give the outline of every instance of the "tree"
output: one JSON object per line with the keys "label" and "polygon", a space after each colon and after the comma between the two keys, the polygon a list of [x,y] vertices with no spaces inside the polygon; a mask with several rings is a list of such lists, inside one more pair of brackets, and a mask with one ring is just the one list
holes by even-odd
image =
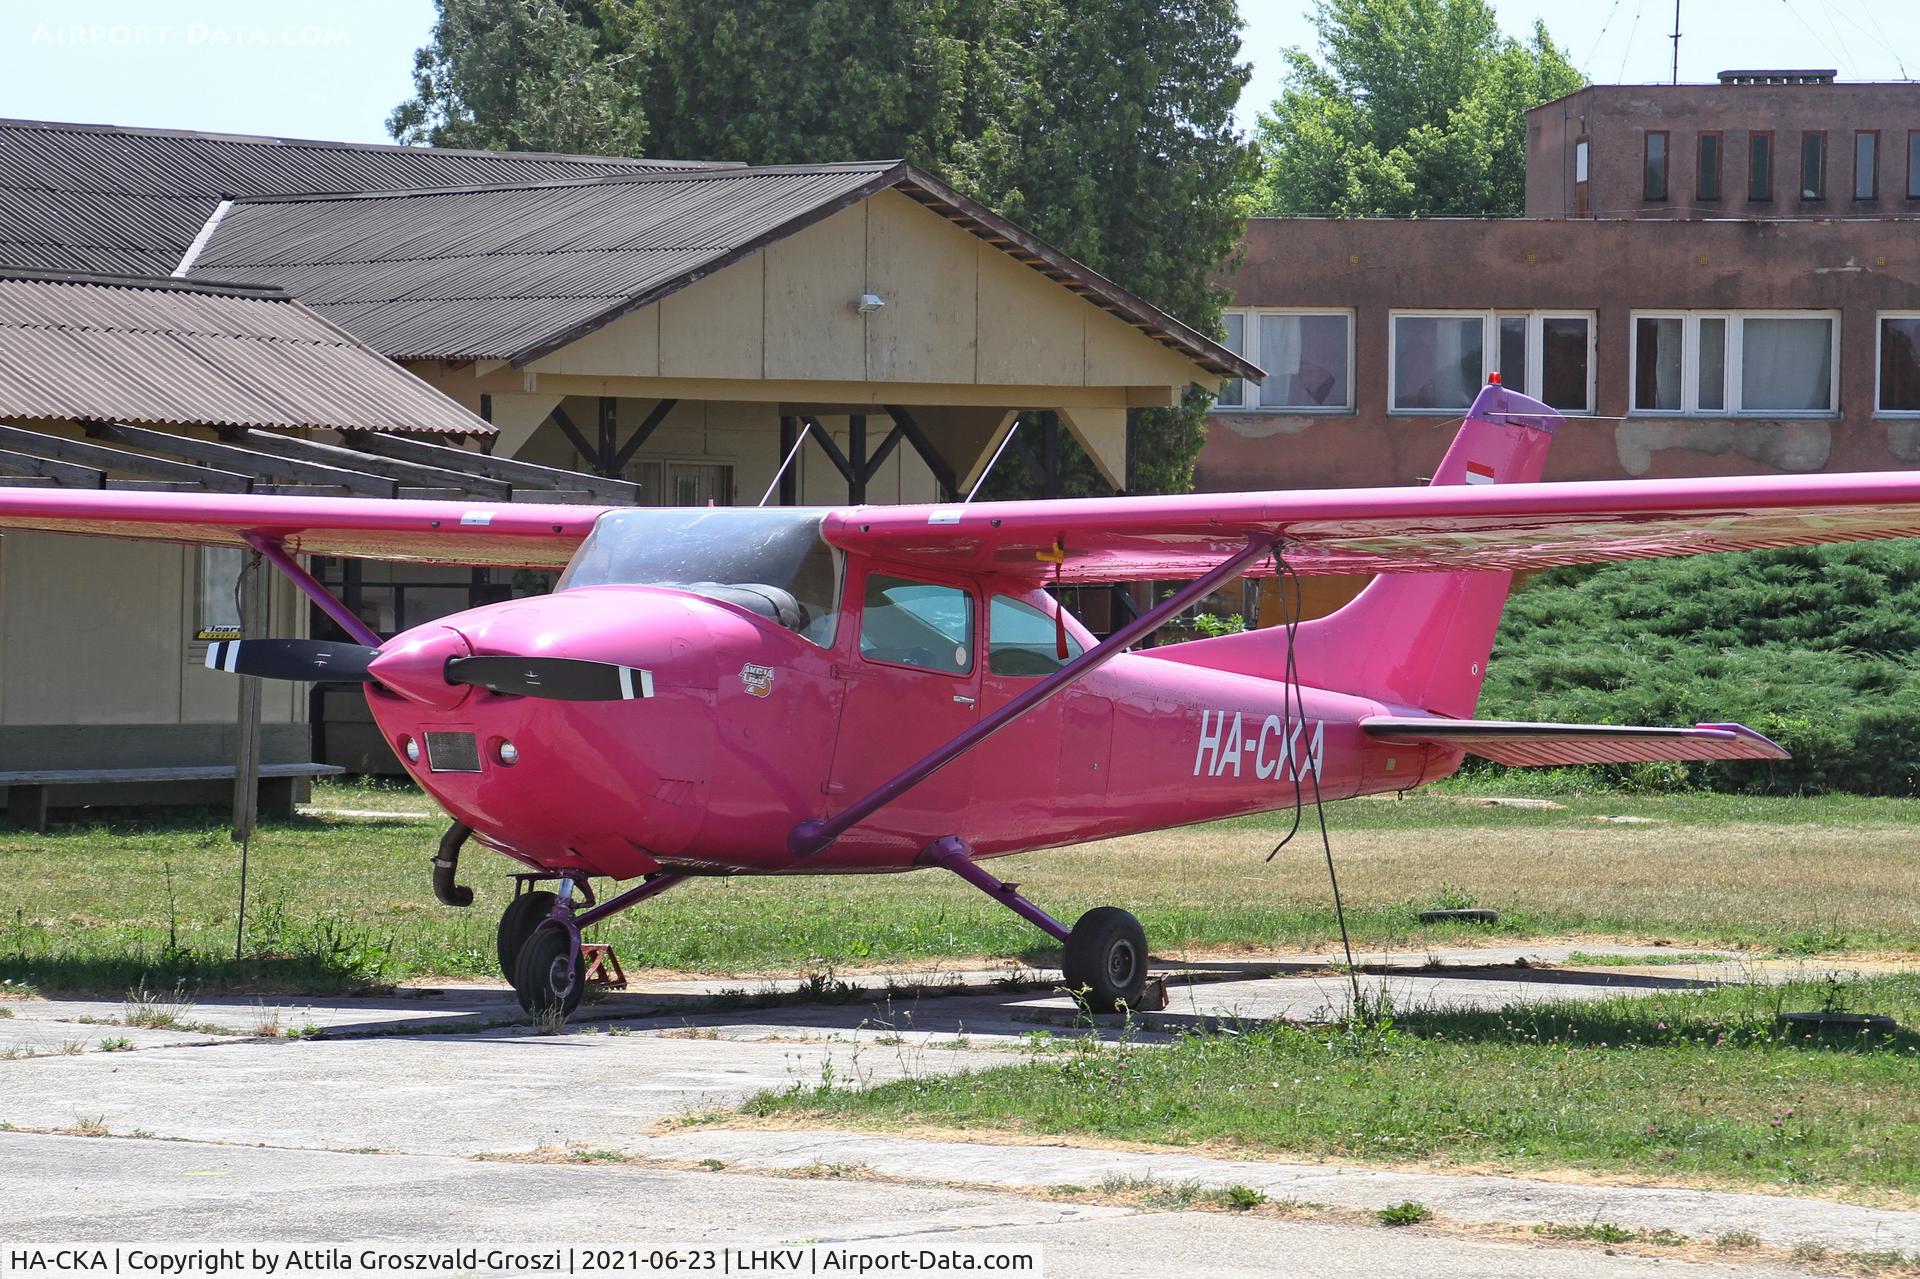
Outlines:
{"label": "tree", "polygon": [[624,0],[631,23],[651,44],[644,99],[654,129],[651,146],[657,157],[689,159],[730,158],[761,165],[902,157],[924,166],[938,166],[952,147],[974,49],[967,27],[987,6],[972,0],[758,0]]}
{"label": "tree", "polygon": [[[958,185],[1108,277],[1203,332],[1217,333],[1228,292],[1211,279],[1235,254],[1244,229],[1246,194],[1256,174],[1254,152],[1234,127],[1232,113],[1251,70],[1238,60],[1240,23],[1234,0],[1108,0],[1098,5],[1076,5],[1064,0],[1026,0],[1001,6],[1000,21],[988,36],[997,78],[982,91],[995,102],[996,121],[977,131],[954,155]],[[1194,461],[1204,440],[1204,416],[1211,395],[1191,393],[1178,409],[1138,411],[1133,422],[1132,486],[1141,491],[1187,491]],[[1089,463],[1074,450],[1068,492],[1103,491]]]}
{"label": "tree", "polygon": [[1285,52],[1289,70],[1281,96],[1260,120],[1259,133],[1266,166],[1259,195],[1260,212],[1278,215],[1383,216],[1517,216],[1524,211],[1525,111],[1583,86],[1584,79],[1537,21],[1527,42],[1503,36],[1488,0],[1319,0],[1314,20],[1324,62],[1297,48]]}
{"label": "tree", "polygon": [[395,108],[386,124],[391,135],[402,142],[449,147],[624,155],[644,154],[647,138],[646,121],[638,100],[638,53],[622,45],[594,0],[439,0],[439,14],[427,45],[415,52],[415,97]]}

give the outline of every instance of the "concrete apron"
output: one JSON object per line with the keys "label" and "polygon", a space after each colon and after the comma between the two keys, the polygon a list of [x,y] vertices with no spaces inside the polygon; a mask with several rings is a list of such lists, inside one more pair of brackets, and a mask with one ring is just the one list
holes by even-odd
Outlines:
{"label": "concrete apron", "polygon": [[[662,1178],[680,1198],[743,1194],[741,1173],[847,1168],[884,1181],[848,1181],[839,1189],[878,1212],[911,1185],[977,1206],[982,1186],[1016,1219],[1108,1231],[1115,1212],[1030,1199],[1020,1193],[1063,1184],[1096,1187],[1111,1177],[1256,1188],[1270,1196],[1364,1211],[1414,1199],[1444,1220],[1477,1225],[1603,1222],[1706,1239],[1743,1231],[1780,1248],[1811,1242],[1838,1251],[1920,1251],[1920,1215],[1784,1197],[1394,1171],[1053,1146],[937,1141],[841,1132],[791,1132],[665,1125],[686,1113],[734,1106],[759,1091],[854,1085],[982,1068],[1011,1061],[1037,1018],[1073,1013],[1047,989],[1003,989],[991,973],[923,974],[833,994],[836,1002],[739,1009],[740,995],[790,1001],[793,983],[678,982],[608,997],[565,1036],[532,1035],[502,987],[403,991],[393,998],[274,1001],[211,998],[174,1011],[175,1026],[141,1029],[104,1024],[125,1011],[114,1001],[13,1001],[0,1037],[0,1122],[22,1131],[0,1133],[0,1198],[14,1222],[42,1221],[55,1238],[60,1198],[82,1179],[108,1193],[99,1166],[159,1167],[180,1153],[143,1139],[92,1146],[54,1133],[81,1131],[310,1152],[313,1160],[453,1159],[587,1150],[616,1152],[632,1162],[620,1168],[563,1171]],[[1591,997],[1693,984],[1707,973],[1483,967],[1513,954],[1482,950],[1424,956],[1388,976],[1401,1007],[1423,998],[1454,1006],[1500,1006],[1521,999]],[[1196,966],[1193,982],[1174,981],[1169,1018],[1248,1019],[1337,1010],[1345,978],[1327,974],[1320,956],[1288,956]],[[1207,1230],[1335,1231],[1336,1224],[1276,1221],[1240,1226],[1212,1214]],[[1498,1256],[1475,1254],[1485,1273],[1506,1273]],[[732,1175],[716,1183],[700,1162],[714,1160]],[[1739,966],[1743,978],[1794,975]],[[792,1195],[802,1183],[781,1180],[773,1190]],[[714,1229],[746,1220],[720,1213]],[[45,1180],[48,1160],[67,1175]],[[284,1037],[318,1029],[319,1040]]]}

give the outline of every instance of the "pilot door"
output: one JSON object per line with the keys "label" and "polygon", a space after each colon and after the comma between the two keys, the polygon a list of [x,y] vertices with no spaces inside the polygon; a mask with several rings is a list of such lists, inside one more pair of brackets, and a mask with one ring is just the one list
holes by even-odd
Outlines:
{"label": "pilot door", "polygon": [[[976,589],[959,580],[916,572],[857,565],[850,566],[847,599],[858,606],[851,642],[836,670],[845,691],[829,784],[829,813],[838,811],[973,725],[979,719],[981,606]],[[972,797],[973,757],[969,752],[926,779],[850,833],[857,840],[862,830],[889,834],[922,844],[948,834],[966,835],[963,817]]]}

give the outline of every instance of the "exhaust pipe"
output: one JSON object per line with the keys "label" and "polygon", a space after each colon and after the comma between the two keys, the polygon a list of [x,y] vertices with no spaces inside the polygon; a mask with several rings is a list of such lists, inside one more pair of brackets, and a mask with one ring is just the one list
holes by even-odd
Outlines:
{"label": "exhaust pipe", "polygon": [[463,822],[454,822],[439,841],[437,853],[432,862],[432,886],[435,897],[443,905],[459,908],[469,907],[473,900],[473,889],[455,882],[461,848],[471,833],[471,828]]}

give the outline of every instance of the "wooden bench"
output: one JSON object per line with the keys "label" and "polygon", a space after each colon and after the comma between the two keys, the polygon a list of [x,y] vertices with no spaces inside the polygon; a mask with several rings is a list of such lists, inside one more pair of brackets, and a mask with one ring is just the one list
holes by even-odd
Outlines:
{"label": "wooden bench", "polygon": [[[228,794],[237,771],[234,764],[209,765],[0,771],[0,786],[7,787],[7,817],[14,824],[45,832],[51,807],[102,802],[98,794],[106,788],[187,788],[192,796],[184,803],[220,803],[216,783],[228,783]],[[292,818],[298,788],[315,777],[344,774],[342,766],[318,763],[278,763],[259,766],[259,810],[262,817]],[[176,793],[161,799],[129,798],[122,803],[183,802]]]}

